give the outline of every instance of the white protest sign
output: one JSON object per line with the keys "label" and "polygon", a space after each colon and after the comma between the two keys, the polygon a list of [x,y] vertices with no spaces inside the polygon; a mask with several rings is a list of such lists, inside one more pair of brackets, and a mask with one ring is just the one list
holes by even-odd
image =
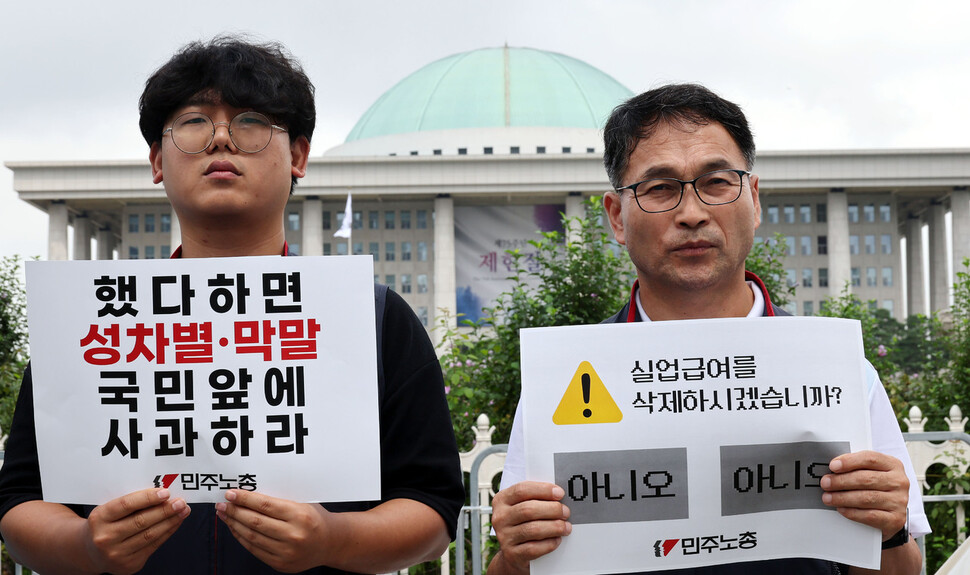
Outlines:
{"label": "white protest sign", "polygon": [[26,270],[36,434],[43,490],[46,501],[99,504],[140,488],[165,487],[190,502],[222,502],[226,488],[253,490],[298,501],[378,500],[381,494],[373,270],[371,257],[270,257],[121,261],[28,262]]}
{"label": "white protest sign", "polygon": [[880,531],[848,520],[822,503],[819,482],[835,455],[870,448],[865,363],[858,321],[821,318],[741,318],[528,329],[521,332],[523,416],[527,480],[554,482],[565,489],[573,530],[557,550],[531,563],[533,575],[640,572],[789,557],[820,558],[874,569],[880,563]]}

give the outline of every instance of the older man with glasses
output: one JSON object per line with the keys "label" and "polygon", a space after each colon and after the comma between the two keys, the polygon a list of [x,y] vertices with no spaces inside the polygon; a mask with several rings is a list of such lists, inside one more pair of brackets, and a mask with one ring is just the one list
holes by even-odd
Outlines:
{"label": "older man with glasses", "polygon": [[[751,173],[756,153],[753,138],[741,109],[699,85],[670,85],[636,96],[615,109],[605,127],[605,165],[614,190],[604,194],[604,205],[617,241],[626,247],[638,273],[628,304],[605,323],[687,319],[789,315],[772,304],[762,281],[743,267],[760,220],[759,177]],[[874,450],[840,455],[830,463],[831,472],[821,480],[823,502],[850,519],[880,529],[883,541],[881,573],[918,574],[922,562],[914,537],[929,532],[914,473],[885,390],[873,373],[869,397]],[[489,574],[528,573],[530,561],[554,550],[571,531],[568,508],[562,502],[564,489],[552,484],[525,481],[521,416],[516,414],[500,493],[493,500],[493,525],[502,548],[489,565]],[[864,570],[819,560],[793,558],[679,570],[675,573],[732,574],[805,574],[860,573]]]}

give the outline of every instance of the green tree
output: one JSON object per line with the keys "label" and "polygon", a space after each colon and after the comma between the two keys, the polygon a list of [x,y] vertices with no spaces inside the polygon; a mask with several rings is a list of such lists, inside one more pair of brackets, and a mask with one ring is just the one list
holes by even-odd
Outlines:
{"label": "green tree", "polygon": [[21,260],[15,256],[8,256],[0,260],[0,432],[4,433],[8,432],[21,381],[22,373],[28,358],[27,344],[26,301],[24,287],[20,279]]}
{"label": "green tree", "polygon": [[763,242],[755,242],[745,262],[746,269],[758,275],[764,283],[774,304],[780,307],[787,305],[795,295],[796,285],[788,280],[784,266],[784,259],[787,254],[787,247],[784,234],[775,234],[774,238]]}

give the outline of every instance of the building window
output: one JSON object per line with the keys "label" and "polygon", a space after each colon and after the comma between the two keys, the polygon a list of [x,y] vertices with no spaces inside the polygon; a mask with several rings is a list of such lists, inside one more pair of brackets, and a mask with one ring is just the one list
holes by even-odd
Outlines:
{"label": "building window", "polygon": [[874,267],[866,267],[866,283],[867,287],[877,287],[877,269]]}
{"label": "building window", "polygon": [[785,240],[787,247],[787,255],[792,256],[796,254],[795,242],[795,238],[792,236],[785,236]]}
{"label": "building window", "polygon": [[795,269],[786,269],[785,272],[786,276],[786,280],[788,287],[793,287],[797,285],[797,273]]}
{"label": "building window", "polygon": [[336,244],[337,248],[337,255],[348,255],[348,246],[346,242],[340,241],[342,242],[340,242]]}
{"label": "building window", "polygon": [[323,211],[322,216],[322,229],[327,230],[331,229],[331,211]]}
{"label": "building window", "polygon": [[893,287],[893,267],[882,267],[882,285],[885,287]]}
{"label": "building window", "polygon": [[151,246],[145,246],[144,255],[145,259],[156,259],[155,250],[155,246],[149,245]]}
{"label": "building window", "polygon": [[379,229],[379,211],[368,211],[368,229]]}
{"label": "building window", "polygon": [[827,255],[827,235],[818,235],[817,238],[817,255]]}
{"label": "building window", "polygon": [[427,261],[428,252],[427,247],[427,243],[422,241],[417,243],[417,261]]}
{"label": "building window", "polygon": [[363,215],[362,211],[353,211],[352,216],[352,229],[363,229]]}
{"label": "building window", "polygon": [[362,255],[363,253],[363,242],[353,242],[353,249],[352,251],[353,255]]}
{"label": "building window", "polygon": [[848,219],[849,223],[859,223],[859,206],[856,204],[848,204]]}
{"label": "building window", "polygon": [[393,274],[389,274],[385,276],[385,285],[387,285],[391,290],[395,290],[395,275]]}
{"label": "building window", "polygon": [[400,229],[411,229],[411,211],[402,211],[400,214]]}
{"label": "building window", "polygon": [[418,309],[418,316],[419,320],[424,327],[427,327],[429,318],[428,313],[428,308],[425,306],[419,306]]}
{"label": "building window", "polygon": [[814,315],[814,302],[809,300],[803,301],[803,316],[810,316]]}
{"label": "building window", "polygon": [[[139,233],[139,214],[130,214],[128,218],[128,233]],[[132,259],[137,259],[135,258],[129,258]]]}
{"label": "building window", "polygon": [[892,241],[891,234],[883,234],[880,239],[881,249],[882,254],[892,254]]}
{"label": "building window", "polygon": [[287,244],[288,252],[292,255],[300,255],[300,244],[298,243],[289,243]]}
{"label": "building window", "polygon": [[888,204],[881,204],[879,207],[880,216],[880,220],[885,223],[889,223],[891,220],[891,206]]}
{"label": "building window", "polygon": [[875,235],[865,235],[864,238],[864,245],[865,253],[870,255],[876,253],[875,240]]}
{"label": "building window", "polygon": [[801,223],[811,223],[811,209],[810,205],[804,204],[799,207],[800,219]]}
{"label": "building window", "polygon": [[411,261],[411,242],[401,242],[401,261]]}
{"label": "building window", "polygon": [[380,248],[379,247],[379,242],[369,242],[368,249],[368,253],[372,255],[375,262],[379,261],[380,256],[379,255]]}
{"label": "building window", "polygon": [[390,262],[395,260],[395,242],[385,242],[385,261]]}
{"label": "building window", "polygon": [[809,288],[813,286],[813,268],[803,268],[802,275],[802,286]]}
{"label": "building window", "polygon": [[888,311],[891,317],[894,312],[894,303],[892,299],[885,299],[882,303],[882,308]]}
{"label": "building window", "polygon": [[850,235],[849,239],[850,255],[855,255],[859,254],[859,235]]}
{"label": "building window", "polygon": [[510,149],[510,154],[519,154],[520,152],[520,147],[518,146],[511,146]]}
{"label": "building window", "polygon": [[493,147],[484,147],[483,149],[483,153],[486,155],[492,155],[493,153]]}
{"label": "building window", "polygon": [[427,274],[420,274],[416,276],[417,286],[417,293],[428,293],[428,278]]}
{"label": "building window", "polygon": [[811,244],[811,236],[801,236],[801,255],[807,256],[812,255]]}
{"label": "building window", "polygon": [[433,155],[438,156],[442,155],[442,150],[440,149],[434,149],[433,151]]}
{"label": "building window", "polygon": [[332,244],[326,241],[323,245],[323,255],[327,255],[328,256],[332,254]]}
{"label": "building window", "polygon": [[567,154],[571,153],[571,147],[565,146],[562,147],[562,152],[563,154]]}
{"label": "building window", "polygon": [[872,312],[876,311],[877,307],[877,302],[874,300],[869,300],[868,305],[868,307],[867,305],[869,311]]}
{"label": "building window", "polygon": [[861,287],[861,269],[858,267],[851,267],[851,285],[854,287]]}
{"label": "building window", "polygon": [[828,287],[828,268],[819,268],[818,272],[818,283],[819,287]]}
{"label": "building window", "polygon": [[385,222],[384,229],[395,229],[395,212],[391,211],[385,211]]}
{"label": "building window", "polygon": [[821,203],[816,205],[816,222],[821,223],[827,223],[827,204]]}
{"label": "building window", "polygon": [[467,155],[467,148],[458,148],[458,155]]}
{"label": "building window", "polygon": [[416,229],[427,229],[427,210],[416,210]]}
{"label": "building window", "polygon": [[778,206],[770,205],[769,204],[767,214],[767,220],[769,224],[777,224],[779,220],[779,211]]}
{"label": "building window", "polygon": [[144,229],[145,233],[155,233],[155,218],[154,214],[145,214],[144,221]]}
{"label": "building window", "polygon": [[171,253],[170,245],[166,244],[162,244],[160,250],[160,257],[162,257],[166,258],[170,257]]}
{"label": "building window", "polygon": [[133,260],[138,259],[139,254],[139,250],[137,246],[130,246],[129,248],[129,252],[128,259],[129,259]]}
{"label": "building window", "polygon": [[784,223],[789,224],[794,223],[795,219],[795,209],[793,205],[784,205],[783,211]]}
{"label": "building window", "polygon": [[537,146],[536,151],[537,154],[544,154],[546,153],[546,149],[545,146]]}
{"label": "building window", "polygon": [[595,148],[591,147],[587,147],[586,149],[586,153],[591,154],[595,153]]}
{"label": "building window", "polygon": [[871,223],[875,222],[875,208],[874,204],[868,204],[863,207],[863,218],[866,223]]}
{"label": "building window", "polygon": [[406,294],[411,293],[412,289],[411,288],[411,279],[410,274],[401,274],[401,281],[400,290],[402,294]]}
{"label": "building window", "polygon": [[294,231],[298,231],[300,228],[300,214],[296,212],[289,212],[287,216],[287,226],[289,230]]}
{"label": "building window", "polygon": [[169,233],[171,230],[171,214],[160,214],[160,232],[165,233]]}

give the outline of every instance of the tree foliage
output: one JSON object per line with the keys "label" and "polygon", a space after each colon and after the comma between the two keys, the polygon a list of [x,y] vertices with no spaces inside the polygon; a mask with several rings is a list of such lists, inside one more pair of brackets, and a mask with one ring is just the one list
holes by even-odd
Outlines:
{"label": "tree foliage", "polygon": [[772,301],[776,306],[783,307],[787,305],[795,295],[796,289],[796,284],[787,278],[784,266],[784,259],[787,254],[787,246],[783,234],[777,233],[772,239],[762,242],[755,242],[745,262],[746,269],[754,273],[762,280],[770,295]]}
{"label": "tree foliage", "polygon": [[0,260],[0,433],[6,433],[9,428],[20,385],[22,373],[28,359],[28,347],[26,313],[26,300],[24,288],[20,278],[21,260],[16,256],[8,256]]}

